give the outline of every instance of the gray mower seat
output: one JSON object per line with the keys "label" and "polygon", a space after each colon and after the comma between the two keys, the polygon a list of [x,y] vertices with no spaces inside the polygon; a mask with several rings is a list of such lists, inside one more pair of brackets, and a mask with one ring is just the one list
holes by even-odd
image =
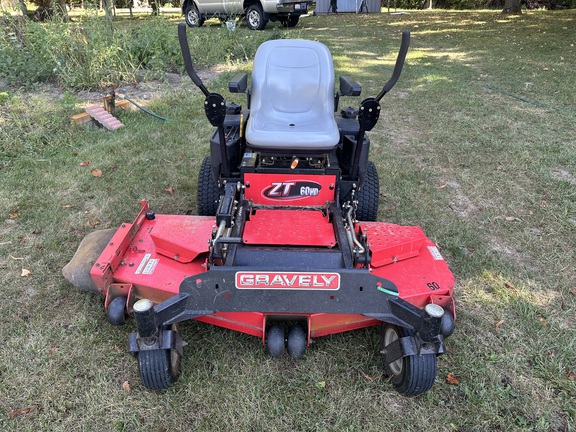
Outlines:
{"label": "gray mower seat", "polygon": [[250,115],[246,130],[246,139],[250,147],[257,149],[323,151],[334,149],[339,141],[340,135],[334,116],[334,74],[332,57],[327,47],[322,43],[305,40],[275,40],[265,42],[259,47],[255,56],[252,74],[252,89]]}

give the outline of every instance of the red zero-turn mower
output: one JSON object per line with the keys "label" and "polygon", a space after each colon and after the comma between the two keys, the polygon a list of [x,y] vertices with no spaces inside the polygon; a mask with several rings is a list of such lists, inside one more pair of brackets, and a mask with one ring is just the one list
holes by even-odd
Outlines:
{"label": "red zero-turn mower", "polygon": [[455,312],[452,295],[454,279],[436,245],[418,227],[376,222],[380,184],[375,166],[369,159],[370,142],[366,134],[378,122],[381,98],[393,87],[400,75],[409,44],[409,32],[404,32],[393,75],[377,96],[364,99],[358,110],[349,107],[336,114],[340,96],[359,96],[362,88],[349,77],[339,77],[340,90],[335,93],[333,60],[325,44],[304,40],[274,40],[263,43],[256,52],[249,91],[247,74],[237,74],[229,85],[230,92],[247,94],[247,110],[208,91],[193,69],[184,24],[179,24],[179,39],[188,75],[206,96],[204,104],[207,118],[216,129],[210,139],[211,156],[203,161],[199,175],[198,216],[156,214],[144,200],[135,222],[122,224],[118,230],[94,232],[84,239],[72,261],[63,270],[67,279],[80,288],[105,295],[105,308],[110,324],[123,324],[128,313],[135,316],[138,331],[129,336],[129,349],[138,359],[141,378],[148,389],[165,389],[177,380],[184,343],[174,325],[189,318],[259,337],[271,356],[301,357],[313,338],[381,324],[381,353],[384,367],[398,393],[416,396],[430,389],[436,377],[436,357],[445,352],[445,339],[453,333]]}

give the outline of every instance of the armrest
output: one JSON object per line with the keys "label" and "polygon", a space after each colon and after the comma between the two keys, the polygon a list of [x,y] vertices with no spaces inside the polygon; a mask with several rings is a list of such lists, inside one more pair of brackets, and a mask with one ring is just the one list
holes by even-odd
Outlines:
{"label": "armrest", "polygon": [[237,73],[239,74],[235,75],[229,83],[229,91],[232,93],[246,93],[247,91],[247,81],[248,75],[245,73]]}
{"label": "armrest", "polygon": [[351,78],[347,76],[342,76],[339,78],[340,84],[340,95],[345,96],[360,96],[362,90],[360,85]]}

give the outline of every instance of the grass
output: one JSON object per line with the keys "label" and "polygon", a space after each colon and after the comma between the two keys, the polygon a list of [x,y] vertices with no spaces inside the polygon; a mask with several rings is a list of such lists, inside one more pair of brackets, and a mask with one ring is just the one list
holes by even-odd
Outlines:
{"label": "grass", "polygon": [[[39,85],[35,91],[0,88],[0,276],[4,317],[0,325],[0,429],[11,431],[64,430],[321,430],[570,431],[576,427],[576,338],[575,334],[576,162],[575,94],[571,86],[575,72],[574,12],[534,12],[511,18],[490,11],[466,12],[431,11],[397,15],[346,15],[305,18],[295,30],[269,29],[263,32],[321,40],[333,51],[338,75],[352,75],[363,87],[363,96],[374,95],[390,74],[402,29],[412,30],[412,45],[404,72],[396,88],[383,99],[383,118],[372,133],[371,159],[377,164],[381,183],[380,220],[421,225],[428,236],[438,242],[456,277],[457,329],[448,342],[449,353],[440,358],[436,384],[428,394],[412,399],[397,396],[383,375],[377,354],[378,330],[372,329],[319,338],[300,361],[269,359],[255,338],[191,321],[181,326],[182,337],[188,341],[181,380],[166,392],[150,392],[141,386],[136,361],[123,350],[133,323],[117,329],[106,324],[101,298],[74,290],[59,274],[85,233],[133,220],[140,198],[148,198],[157,211],[168,213],[194,212],[198,165],[208,152],[209,124],[202,118],[200,93],[187,86],[174,91],[168,84],[156,83],[166,93],[150,101],[147,107],[171,119],[164,123],[137,111],[121,115],[126,127],[113,133],[71,128],[66,119],[84,106],[80,96],[56,94]],[[237,70],[249,70],[250,64],[229,61],[209,83],[209,87],[226,95],[226,82]],[[194,30],[203,37],[218,34],[220,27],[210,26]],[[506,93],[561,109],[544,108],[519,101]],[[237,30],[239,39],[253,36],[243,25]],[[445,381],[449,372],[459,380],[458,386]],[[102,177],[91,176],[91,169],[102,169]],[[356,105],[359,101],[349,98],[342,103]],[[23,278],[22,268],[32,272]]]}

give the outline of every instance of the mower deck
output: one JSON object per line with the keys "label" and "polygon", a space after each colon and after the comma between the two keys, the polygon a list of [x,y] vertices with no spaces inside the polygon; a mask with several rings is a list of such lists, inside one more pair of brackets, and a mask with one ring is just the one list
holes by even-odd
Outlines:
{"label": "mower deck", "polygon": [[[169,310],[161,324],[166,325],[188,319],[195,319],[250,334],[264,339],[267,318],[304,319],[308,322],[308,342],[314,337],[373,325],[380,321],[411,327],[421,314],[421,308],[430,303],[440,305],[448,312],[453,313],[453,277],[435,245],[426,238],[419,227],[406,227],[387,223],[359,222],[356,229],[366,232],[373,261],[369,268],[355,268],[345,263],[337,243],[334,227],[319,210],[258,210],[264,219],[252,217],[246,224],[245,237],[237,240],[236,260],[232,265],[208,267],[209,243],[216,229],[213,217],[172,215],[157,215],[150,211],[147,203],[143,202],[141,212],[132,224],[123,224],[105,248],[90,273],[97,288],[102,294],[112,297],[125,295],[130,305],[143,298],[159,303],[169,300],[168,304],[156,306],[158,313]],[[312,235],[280,237],[279,233],[290,223],[296,230],[304,221],[317,223]],[[264,226],[271,227],[266,235],[254,234]],[[320,240],[314,237],[319,222]]]}

